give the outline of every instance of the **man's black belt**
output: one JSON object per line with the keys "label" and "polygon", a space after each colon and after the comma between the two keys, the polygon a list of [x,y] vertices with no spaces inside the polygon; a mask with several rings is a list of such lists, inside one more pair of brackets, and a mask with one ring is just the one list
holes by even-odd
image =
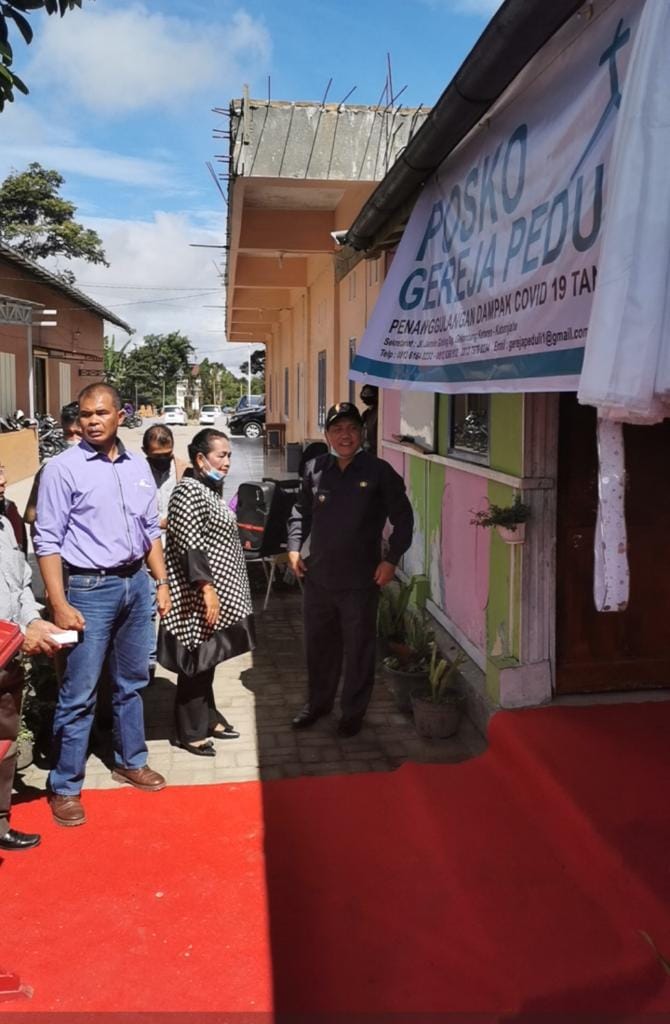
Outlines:
{"label": "man's black belt", "polygon": [[118,566],[109,568],[86,568],[73,566],[65,562],[65,567],[69,575],[107,576],[126,577],[134,575],[144,564],[144,559],[138,559],[133,562]]}

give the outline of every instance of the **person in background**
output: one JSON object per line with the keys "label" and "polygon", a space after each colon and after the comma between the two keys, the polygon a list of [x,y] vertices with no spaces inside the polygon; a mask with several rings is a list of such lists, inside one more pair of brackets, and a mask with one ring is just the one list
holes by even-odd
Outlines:
{"label": "person in background", "polygon": [[188,449],[193,473],[184,477],[173,492],[168,509],[166,560],[173,603],[171,612],[160,621],[157,658],[161,664],[177,674],[175,718],[177,744],[192,754],[211,757],[216,755],[212,738],[224,740],[239,738],[239,733],[216,708],[213,691],[214,672],[218,663],[253,649],[255,640],[251,599],[247,571],[235,517],[223,498],[223,484],[230,467],[231,449],[227,436],[214,428],[206,428],[195,435]]}
{"label": "person in background", "polygon": [[0,465],[0,518],[8,522],[11,527],[15,539],[18,546],[25,556],[27,553],[27,533],[19,512],[17,507],[13,501],[6,497],[6,473],[4,465]]}
{"label": "person in background", "polygon": [[[294,729],[307,728],[332,710],[344,661],[338,734],[348,738],[359,733],[374,685],[376,642],[376,623],[379,589],[392,582],[398,561],[411,544],[414,516],[402,479],[388,463],[362,449],[363,420],[356,406],[345,401],[330,408],[325,420],[325,435],[330,451],[309,462],[305,468],[301,492],[288,522],[288,556],[290,567],[298,577],[304,578],[304,623],[308,681],[308,702],[292,721]],[[387,518],[393,527],[388,552],[382,557],[382,534]]]}
{"label": "person in background", "polygon": [[[64,440],[68,446],[78,444],[81,439],[81,431],[78,418],[78,402],[74,401],[63,406],[60,415],[60,423]],[[31,536],[36,516],[37,502],[39,487],[43,466],[38,471],[34,479],[22,520],[31,527]]]}
{"label": "person in background", "polygon": [[362,445],[365,450],[375,455],[377,454],[378,424],[378,387],[367,384],[362,387],[360,395],[361,400],[366,407],[362,415],[363,429]]}
{"label": "person in background", "polygon": [[188,467],[188,463],[174,455],[174,437],[170,428],[162,424],[157,424],[148,428],[143,435],[142,449],[149,465],[156,487],[159,522],[164,542],[167,523],[167,509],[172,492]]}
{"label": "person in background", "polygon": [[[157,424],[148,428],[143,435],[142,449],[149,465],[156,488],[159,523],[163,548],[165,546],[168,504],[174,488],[181,479],[188,466],[186,461],[177,458],[174,454],[174,437],[170,428],[162,424]],[[156,588],[150,575],[152,592],[151,641],[151,650],[149,666],[150,682],[152,682],[155,674],[157,659],[156,634]]]}
{"label": "person in background", "polygon": [[[0,619],[17,624],[25,635],[21,652],[28,655],[40,653],[53,655],[61,646],[52,638],[61,632],[55,625],[42,619],[38,605],[30,587],[31,571],[11,523],[5,517],[0,517]],[[0,853],[28,849],[39,845],[41,837],[37,834],[23,833],[10,827],[10,808],[17,753],[16,741],[18,736],[24,683],[23,671],[19,657],[15,657],[0,669],[0,740],[10,742],[9,752],[0,760]],[[4,498],[6,479],[4,467],[0,466],[0,497]]]}
{"label": "person in background", "polygon": [[79,417],[83,441],[46,464],[40,485],[34,545],[57,627],[80,632],[80,641],[68,651],[54,719],[54,763],[49,776],[49,803],[56,824],[70,827],[85,824],[86,817],[80,796],[101,668],[108,653],[112,687],[114,762],[112,778],[148,792],[165,788],[165,778],[148,766],[141,689],[148,684],[150,601],[149,579],[143,570],[145,558],[157,582],[158,614],[167,614],[171,606],[156,506],[156,489],[144,458],[128,453],[117,433],[124,416],[118,391],[108,384],[91,384],[79,394]]}

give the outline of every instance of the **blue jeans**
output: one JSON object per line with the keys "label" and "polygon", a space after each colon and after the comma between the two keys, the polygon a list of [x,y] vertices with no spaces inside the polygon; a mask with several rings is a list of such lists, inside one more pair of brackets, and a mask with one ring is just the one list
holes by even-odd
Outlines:
{"label": "blue jeans", "polygon": [[149,623],[149,642],[150,646],[149,661],[149,668],[155,671],[157,664],[157,620],[158,616],[156,591],[157,592],[156,582],[147,567],[147,575],[149,580],[150,594],[150,605],[151,611]]}
{"label": "blue jeans", "polygon": [[54,794],[75,795],[82,789],[90,733],[95,709],[97,683],[107,653],[112,692],[114,760],[116,765],[133,769],[142,768],[147,761],[142,698],[139,691],[148,684],[149,646],[149,624],[151,613],[150,585],[147,574],[141,569],[129,577],[82,575],[71,574],[67,596],[69,603],[83,614],[86,623],[83,643],[69,649],[54,719],[54,765],[49,777],[49,788]]}

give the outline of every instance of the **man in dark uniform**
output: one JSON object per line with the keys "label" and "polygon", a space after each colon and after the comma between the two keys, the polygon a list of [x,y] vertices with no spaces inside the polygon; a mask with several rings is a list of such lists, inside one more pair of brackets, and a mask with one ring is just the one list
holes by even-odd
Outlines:
{"label": "man in dark uniform", "polygon": [[[402,479],[389,464],[361,448],[363,422],[356,406],[346,401],[332,407],[326,415],[325,434],[330,453],[318,457],[306,465],[301,492],[289,520],[288,555],[291,567],[299,577],[304,577],[304,615],[308,684],[308,703],[293,720],[293,728],[306,728],[332,709],[344,660],[344,678],[340,702],[342,716],[337,731],[344,737],[358,734],[374,685],[377,610],[379,589],[392,581],[399,558],[410,547],[414,518]],[[386,554],[382,557],[382,532],[388,518],[393,527]]]}

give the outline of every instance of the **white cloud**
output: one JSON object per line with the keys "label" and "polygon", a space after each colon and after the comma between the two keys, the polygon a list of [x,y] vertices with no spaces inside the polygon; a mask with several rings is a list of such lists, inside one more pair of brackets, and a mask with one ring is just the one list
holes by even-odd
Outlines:
{"label": "white cloud", "polygon": [[225,93],[247,78],[255,66],[267,64],[271,47],[269,34],[263,23],[240,9],[229,22],[203,23],[157,13],[139,3],[122,9],[86,8],[64,19],[48,19],[35,39],[31,65],[26,74],[28,82],[56,88],[75,97],[77,102],[104,116],[122,116],[134,111],[156,108],[176,109],[194,95],[207,89]]}
{"label": "white cloud", "polygon": [[103,181],[142,187],[158,187],[174,189],[175,183],[175,170],[173,166],[156,161],[126,156],[103,150],[87,147],[26,144],[15,144],[3,147],[0,160],[3,176],[12,169],[22,170],[31,162],[36,161],[48,168],[57,168],[61,174],[76,174]]}
{"label": "white cloud", "polygon": [[65,175],[74,174],[111,183],[174,190],[182,176],[175,166],[172,154],[164,152],[148,157],[128,156],[109,150],[79,144],[74,132],[55,119],[47,116],[26,102],[22,105],[17,104],[6,109],[2,116],[2,147],[0,151],[0,177],[4,177],[13,170],[23,170],[31,162],[35,161],[49,168],[56,168]]}
{"label": "white cloud", "polygon": [[[82,218],[82,222],[99,233],[110,265],[108,269],[78,260],[50,261],[51,269],[73,269],[79,289],[114,313],[136,330],[135,340],[139,343],[146,334],[180,331],[190,337],[199,358],[209,357],[233,368],[246,359],[246,347],[224,344],[225,330],[224,311],[221,307],[224,302],[223,285],[216,267],[221,265],[222,250],[193,247],[189,243],[221,244],[224,232],[224,214],[216,212],[207,228],[187,214],[156,212],[152,221],[134,221],[106,218]],[[118,328],[110,326],[107,333],[115,333],[119,341],[126,338]]]}

